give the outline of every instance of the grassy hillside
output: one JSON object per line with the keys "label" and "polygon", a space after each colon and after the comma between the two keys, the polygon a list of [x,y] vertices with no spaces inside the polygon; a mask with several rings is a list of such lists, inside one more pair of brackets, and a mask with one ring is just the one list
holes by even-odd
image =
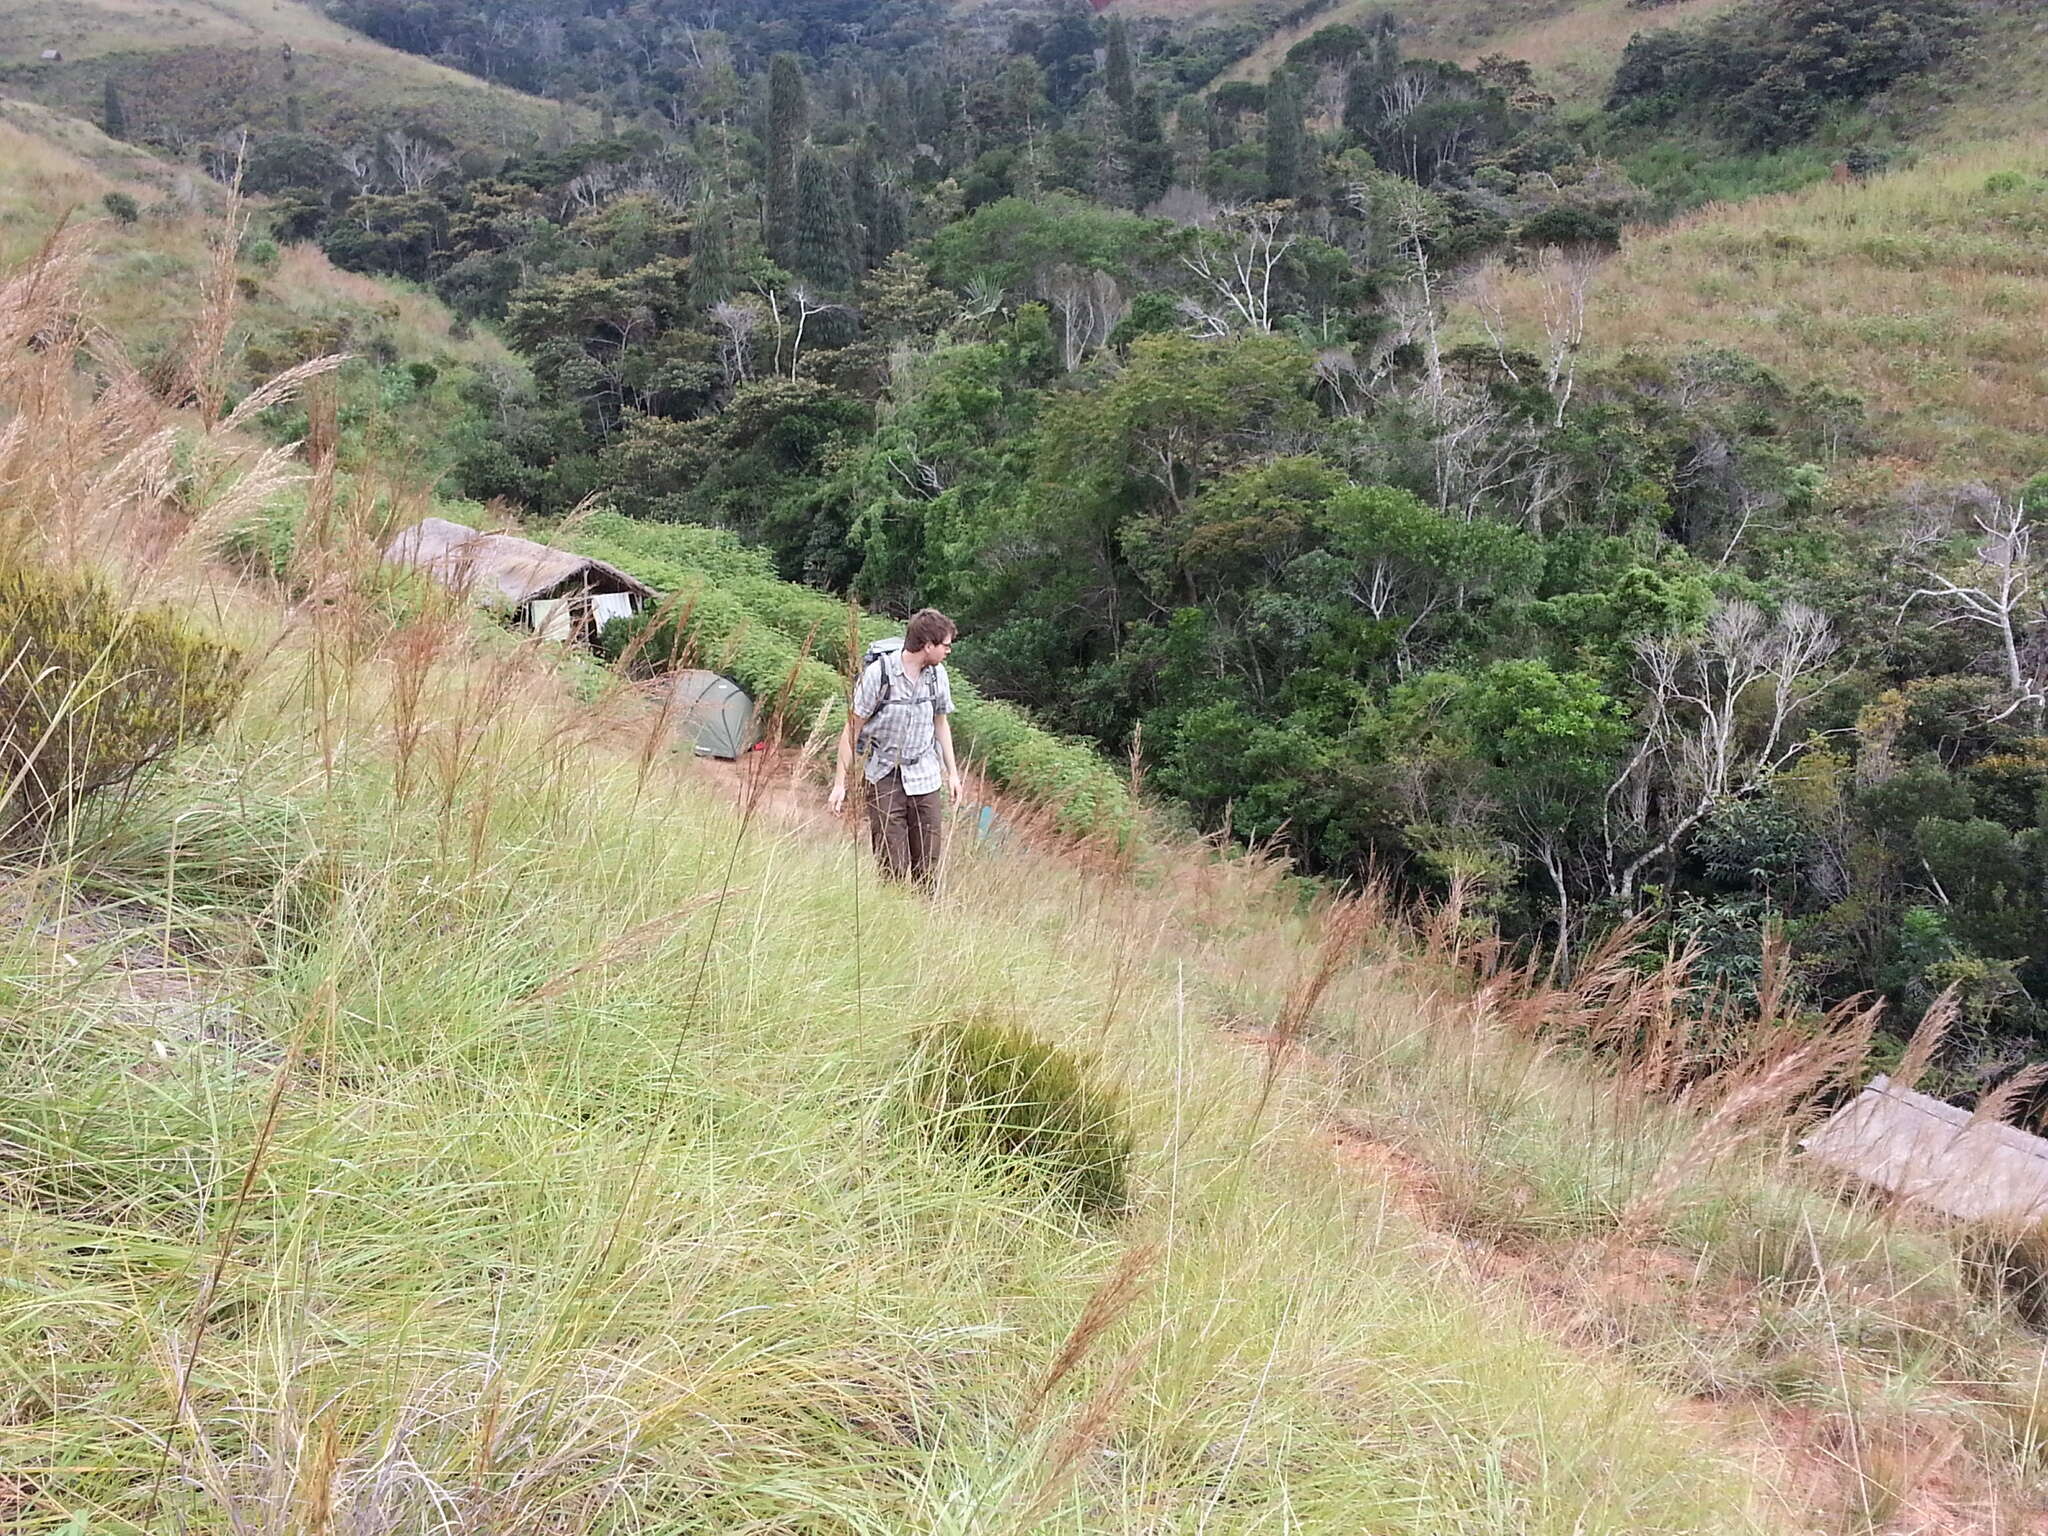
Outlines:
{"label": "grassy hillside", "polygon": [[[114,79],[129,103],[130,132],[208,137],[244,124],[273,131],[285,127],[287,97],[297,96],[309,130],[347,139],[400,123],[466,144],[517,148],[537,141],[562,110],[357,36],[295,0],[0,0],[0,91],[22,95],[80,116],[98,118],[106,80]],[[43,62],[40,55],[51,48],[62,52],[62,62]]]}
{"label": "grassy hillside", "polygon": [[[2048,293],[2048,139],[2036,135],[1929,158],[1917,166],[1846,185],[1824,185],[1735,205],[1715,205],[1668,226],[1640,231],[1594,278],[1587,325],[1587,345],[1599,356],[1711,346],[1737,347],[1798,383],[1822,379],[1862,395],[1879,440],[1907,465],[1949,475],[2024,478],[2048,466],[2048,339],[2039,323]],[[1496,285],[1510,315],[1532,336],[1544,303],[1538,279],[1510,274]]]}
{"label": "grassy hillside", "polygon": [[1486,54],[1499,53],[1532,61],[1545,88],[1567,101],[1597,100],[1605,92],[1622,49],[1633,33],[1692,23],[1727,8],[1737,0],[1687,0],[1650,10],[1630,9],[1626,0],[1509,0],[1495,5],[1478,0],[1341,0],[1303,23],[1277,30],[1267,43],[1227,72],[1223,78],[1263,80],[1294,45],[1324,26],[1356,23],[1390,10],[1403,20],[1403,48],[1408,53],[1469,64]]}
{"label": "grassy hillside", "polygon": [[[339,270],[313,245],[275,246],[257,236],[243,250],[241,306],[227,339],[229,387],[238,391],[283,367],[333,351],[351,358],[337,376],[337,420],[345,466],[365,469],[373,456],[377,475],[421,495],[430,490],[444,461],[449,432],[465,418],[464,383],[478,372],[515,376],[524,365],[489,332],[458,327],[444,306],[423,291]],[[41,246],[62,220],[91,232],[85,277],[93,323],[139,364],[171,378],[201,310],[202,275],[211,262],[225,191],[200,174],[103,135],[92,123],[0,95],[0,262],[21,262]],[[108,212],[109,193],[133,200],[135,218],[123,221]],[[302,415],[273,422],[276,430],[299,437],[308,425]]]}
{"label": "grassy hillside", "polygon": [[[1745,1532],[1779,1529],[1768,1490],[1705,1434],[1670,1423],[1655,1389],[1546,1335],[1527,1306],[1489,1292],[1325,1145],[1315,1077],[1275,1072],[1192,1014],[1173,911],[1024,858],[961,852],[942,920],[908,893],[877,887],[865,854],[725,801],[636,742],[635,718],[569,701],[540,652],[477,628],[466,610],[390,603],[336,506],[324,603],[287,613],[195,562],[204,538],[164,547],[126,577],[142,598],[173,597],[257,660],[246,704],[218,737],[139,801],[11,850],[0,954],[5,1290],[0,1296],[0,1506],[10,1530],[311,1529],[947,1531],[1373,1529],[1396,1532]],[[980,1100],[933,1098],[921,1055],[954,1022],[999,1019],[1069,1051],[1135,1142],[1121,1209],[1076,1209],[1053,1162],[999,1156],[955,1130]],[[8,548],[50,563],[158,527],[162,508],[46,443],[67,407],[37,381],[65,358],[45,352],[0,383],[0,411],[35,413],[41,432],[7,438],[5,471],[70,472],[72,495],[2,504]],[[8,296],[7,325],[54,316],[75,300],[61,266]],[[140,397],[99,424],[110,453],[153,442],[158,426]],[[1212,931],[1239,933],[1256,888],[1214,891]]]}
{"label": "grassy hillside", "polygon": [[[0,474],[0,548],[31,575],[89,564],[244,650],[253,674],[239,709],[140,793],[0,849],[0,1522],[11,1531],[739,1531],[987,1536],[1370,1531],[1398,1536],[1556,1536],[2022,1529],[2040,1513],[2040,1349],[1977,1235],[1851,1206],[1785,1160],[1803,1094],[1862,1069],[1869,1018],[1688,1020],[1683,970],[1594,955],[1570,993],[1468,964],[1456,911],[1406,930],[1374,895],[1304,904],[1269,868],[1189,850],[1138,879],[1091,875],[1022,847],[957,840],[938,905],[879,884],[860,848],[786,805],[817,801],[801,760],[757,755],[735,800],[666,751],[660,723],[625,690],[577,703],[547,652],[387,579],[363,538],[365,507],[321,488],[297,569],[320,600],[288,606],[205,559],[252,466],[228,432],[188,433],[181,461],[228,472],[182,479],[152,397],[117,377],[96,404],[68,389],[84,260],[74,247],[0,295],[0,332],[61,338],[1,365]],[[933,1049],[996,1025],[1060,1053],[1024,1094],[983,1054],[984,1075],[936,1074]],[[1118,1201],[1076,1204],[1075,1168],[1120,1169]],[[1005,1137],[1023,1103],[1049,1106],[1035,1143]]]}

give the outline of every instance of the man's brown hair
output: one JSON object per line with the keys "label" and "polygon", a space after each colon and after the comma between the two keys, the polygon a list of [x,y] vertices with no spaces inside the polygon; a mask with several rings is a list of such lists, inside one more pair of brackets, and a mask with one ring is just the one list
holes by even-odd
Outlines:
{"label": "man's brown hair", "polygon": [[922,651],[932,645],[950,640],[957,634],[957,627],[951,619],[936,609],[926,608],[912,615],[906,626],[903,645],[906,652]]}

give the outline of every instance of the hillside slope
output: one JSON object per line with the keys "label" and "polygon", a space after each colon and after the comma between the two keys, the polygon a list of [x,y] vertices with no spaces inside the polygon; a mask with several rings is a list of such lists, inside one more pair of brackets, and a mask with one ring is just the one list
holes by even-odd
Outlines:
{"label": "hillside slope", "polygon": [[[1592,279],[1586,341],[1594,356],[1614,357],[1635,349],[1666,353],[1707,346],[1737,348],[1780,372],[1794,385],[1817,381],[1853,390],[1866,402],[1877,444],[1916,468],[1954,477],[2023,479],[2048,467],[2048,337],[2039,320],[2048,310],[2048,136],[2036,134],[1931,157],[1920,165],[1858,181],[1704,209],[1669,226],[1640,230]],[[1509,273],[1493,285],[1524,338],[1534,338],[1545,301],[1540,278]]]}
{"label": "hillside slope", "polygon": [[[561,115],[561,109],[359,37],[297,0],[0,0],[0,91],[26,96],[79,116],[98,118],[106,81],[113,80],[128,102],[131,134],[192,139],[216,136],[242,124],[278,131],[286,124],[288,98],[296,97],[308,128],[347,140],[400,123],[460,143],[507,148],[533,144]],[[61,61],[43,61],[46,49],[62,53]]]}
{"label": "hillside slope", "polygon": [[[0,1519],[10,1531],[228,1529],[942,1532],[1312,1529],[1604,1536],[1784,1531],[1782,1501],[1709,1433],[1673,1423],[1660,1390],[1546,1332],[1526,1303],[1472,1275],[1330,1148],[1318,1124],[1332,1087],[1247,1052],[1195,1013],[1170,951],[1240,928],[1257,884],[1220,889],[1204,920],[1019,854],[962,848],[939,926],[917,895],[879,886],[859,849],[726,804],[664,754],[660,727],[618,693],[593,710],[566,696],[549,656],[421,593],[396,602],[344,503],[330,509],[321,602],[284,606],[206,564],[204,493],[182,503],[195,537],[165,548],[163,500],[64,451],[89,407],[41,386],[67,355],[11,355],[0,414],[34,413],[39,431],[0,437],[0,485],[33,470],[73,494],[0,502],[14,567],[149,541],[130,578],[239,646],[256,664],[246,704],[208,747],[88,832],[10,847],[0,917],[0,1274]],[[1099,1108],[1050,1122],[1035,1154],[955,1131],[1004,1110],[932,1075],[934,1042],[998,1022],[1062,1051]],[[62,249],[31,284],[5,288],[0,324],[57,323],[80,301]],[[109,453],[151,454],[163,419],[125,388],[93,420]],[[1077,1204],[1064,1171],[1085,1153],[1118,1170],[1107,1210]],[[195,463],[233,450],[207,433]],[[751,789],[786,766],[762,756]]]}
{"label": "hillside slope", "polygon": [[[1531,62],[1540,85],[1566,105],[1592,105],[1604,98],[1623,50],[1635,34],[1699,25],[1739,4],[1741,0],[1681,0],[1646,8],[1621,0],[1403,0],[1340,0],[1306,19],[1277,27],[1267,41],[1219,78],[1264,81],[1292,47],[1325,27],[1358,23],[1388,12],[1400,17],[1404,52],[1471,65],[1486,55],[1498,54]],[[1908,90],[1887,116],[1898,131],[1915,142],[1955,144],[2048,126],[2048,97],[2038,89],[2039,69],[2048,52],[2048,32],[2029,6],[2005,0],[1978,9],[1979,42],[1966,59],[1946,70],[1934,87]],[[1122,0],[1135,14],[1180,17],[1188,12],[1172,0]],[[1217,0],[1195,13],[1198,19],[1225,19],[1245,13],[1249,6]]]}
{"label": "hillside slope", "polygon": [[[278,369],[333,351],[350,357],[334,379],[343,466],[368,472],[413,496],[432,492],[450,437],[470,410],[463,393],[474,377],[518,378],[525,367],[490,331],[459,326],[444,305],[425,292],[339,269],[314,245],[250,244],[238,317],[226,336],[228,388],[236,394]],[[0,264],[27,260],[62,222],[89,233],[89,254],[82,272],[96,330],[164,382],[176,376],[199,315],[226,190],[194,170],[107,136],[90,122],[0,94]],[[304,414],[273,425],[297,437],[307,430]],[[131,219],[111,215],[125,197]]]}
{"label": "hillside slope", "polygon": [[[0,296],[0,374],[0,433],[0,555],[45,571],[88,557],[246,652],[253,682],[224,728],[131,798],[0,854],[0,1517],[8,1531],[773,1532],[799,1536],[1268,1536],[1772,1536],[1853,1530],[2011,1532],[2040,1517],[2041,1351],[1980,1239],[1851,1202],[1786,1159],[1814,1092],[1863,1067],[1869,1019],[1692,1018],[1678,964],[1594,953],[1570,993],[1506,972],[1455,909],[1404,925],[1375,894],[1314,897],[1263,863],[1186,844],[1092,873],[1049,840],[958,835],[937,905],[877,882],[864,851],[821,817],[803,759],[757,754],[731,797],[671,752],[665,722],[624,689],[565,687],[563,660],[383,571],[367,500],[313,483],[291,582],[256,582],[211,560],[243,453],[226,433],[197,431],[105,357],[69,353],[121,291],[74,245]],[[48,162],[14,207],[50,227],[45,195],[89,200],[100,171],[23,134]],[[205,246],[203,226],[175,211],[104,229],[143,288],[151,237]],[[1075,1170],[1121,1169],[1110,1199],[1077,1201]],[[997,1030],[975,1073],[931,1052]],[[1050,1107],[1037,1140],[1011,1137],[1020,1103]],[[1006,1070],[1050,1060],[1016,1093]]]}
{"label": "hillside slope", "polygon": [[1263,80],[1294,45],[1326,26],[1358,23],[1389,11],[1401,18],[1403,49],[1410,54],[1471,64],[1484,54],[1502,54],[1534,63],[1542,86],[1565,101],[1596,101],[1605,91],[1622,50],[1633,33],[1694,23],[1727,8],[1737,0],[1682,0],[1652,9],[1631,8],[1626,0],[1509,0],[1494,5],[1478,0],[1342,0],[1303,22],[1277,29],[1269,41],[1223,75],[1224,79]]}

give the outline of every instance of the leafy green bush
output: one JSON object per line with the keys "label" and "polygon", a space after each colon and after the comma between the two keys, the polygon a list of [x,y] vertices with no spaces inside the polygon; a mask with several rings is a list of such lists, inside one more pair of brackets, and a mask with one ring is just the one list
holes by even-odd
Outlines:
{"label": "leafy green bush", "polygon": [[1021,1169],[1041,1179],[1084,1210],[1106,1212],[1121,1209],[1128,1200],[1129,1164],[1134,1139],[1120,1091],[1097,1080],[1092,1060],[1040,1039],[1023,1028],[984,1016],[939,1025],[922,1043],[915,1082],[915,1100],[931,1133],[953,1146],[1002,1167]]}
{"label": "leafy green bush", "polygon": [[[670,572],[669,598],[657,610],[607,624],[598,642],[603,653],[614,661],[630,656],[636,668],[659,670],[675,665],[692,665],[719,671],[737,680],[754,697],[762,710],[779,712],[779,732],[785,737],[801,738],[821,719],[830,730],[838,728],[845,682],[833,668],[803,654],[799,647],[766,625],[754,621],[736,599],[687,572]],[[645,579],[659,581],[659,563],[651,576],[644,564],[633,569]]]}
{"label": "leafy green bush", "polygon": [[188,631],[170,609],[125,609],[104,586],[89,577],[57,575],[16,559],[0,563],[0,725],[0,837],[31,832],[96,795],[125,787],[189,738],[210,732],[233,706],[246,680],[238,652]]}
{"label": "leafy green bush", "polygon": [[[785,715],[787,729],[806,731],[827,699],[840,700],[846,690],[842,674],[856,662],[844,601],[777,578],[765,553],[745,547],[726,531],[676,524],[652,524],[610,513],[588,519],[571,543],[579,552],[614,563],[664,592],[690,591],[688,620],[680,632],[663,631],[641,645],[638,654],[651,663],[665,663],[687,652],[699,664],[728,672],[753,692],[765,686],[777,697],[802,646],[815,658],[801,672]],[[957,745],[963,758],[979,763],[995,782],[1050,809],[1062,831],[1075,835],[1107,835],[1122,841],[1135,832],[1135,810],[1124,782],[1090,746],[1043,731],[1014,706],[984,698],[957,670],[952,676]],[[857,626],[859,648],[901,631],[901,624],[884,616],[861,616]],[[606,650],[616,657],[647,626],[644,621],[607,627]],[[744,625],[753,629],[734,666],[718,659]],[[761,668],[759,680],[740,671],[742,664]],[[764,632],[780,638],[782,650],[766,644]]]}
{"label": "leafy green bush", "polygon": [[138,201],[130,194],[116,190],[105,194],[102,200],[102,206],[109,215],[124,224],[133,224],[139,220],[141,211]]}
{"label": "leafy green bush", "polygon": [[282,580],[290,568],[306,509],[303,487],[293,487],[269,499],[262,507],[228,527],[220,535],[216,551],[225,559],[249,575],[271,580]]}

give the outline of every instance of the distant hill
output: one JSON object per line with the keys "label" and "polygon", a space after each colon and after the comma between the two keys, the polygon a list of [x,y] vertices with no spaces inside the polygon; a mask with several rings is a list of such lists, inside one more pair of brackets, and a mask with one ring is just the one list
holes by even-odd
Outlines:
{"label": "distant hill", "polygon": [[[1880,446],[1909,469],[2027,477],[2048,467],[2048,341],[2038,320],[2048,305],[2048,104],[2037,84],[2048,65],[2048,27],[2036,16],[2006,9],[1984,15],[1984,37],[1960,69],[1901,91],[1884,114],[1912,142],[1886,171],[1770,197],[1710,205],[1671,225],[1642,229],[1594,276],[1586,342],[1594,355],[1665,354],[1708,345],[1739,348],[1797,383],[1824,379],[1862,395]],[[1534,330],[1544,302],[1537,277],[1510,276],[1501,289],[1509,311]]]}
{"label": "distant hill", "polygon": [[[1930,158],[1923,164],[1858,181],[1705,209],[1667,227],[1643,231],[1593,277],[1586,345],[1596,357],[1636,351],[1665,355],[1700,347],[1734,347],[1773,368],[1794,385],[1825,380],[1862,397],[1877,444],[1906,471],[2025,478],[2048,467],[2048,343],[2038,319],[2048,308],[2048,255],[2044,255],[2044,209],[2048,209],[2048,136],[2033,135]],[[1534,335],[1545,305],[1540,279],[1521,273],[1502,285],[1508,311]]]}
{"label": "distant hill", "polygon": [[[1633,33],[1696,22],[1730,7],[1737,0],[1683,0],[1649,9],[1631,7],[1627,0],[1373,0],[1338,0],[1316,14],[1277,29],[1268,42],[1223,76],[1227,79],[1263,79],[1294,45],[1324,27],[1358,22],[1389,10],[1402,19],[1405,52],[1470,64],[1485,54],[1502,54],[1532,62],[1543,86],[1563,99],[1596,99],[1604,92],[1622,50]],[[1175,10],[1170,0],[1134,0],[1136,10],[1162,14]]]}
{"label": "distant hill", "polygon": [[98,121],[110,78],[123,96],[132,135],[177,145],[216,136],[242,125],[273,130],[286,128],[295,100],[307,131],[339,137],[368,136],[397,124],[463,146],[511,149],[536,143],[562,115],[562,107],[493,85],[358,36],[297,0],[0,0],[0,90]]}

